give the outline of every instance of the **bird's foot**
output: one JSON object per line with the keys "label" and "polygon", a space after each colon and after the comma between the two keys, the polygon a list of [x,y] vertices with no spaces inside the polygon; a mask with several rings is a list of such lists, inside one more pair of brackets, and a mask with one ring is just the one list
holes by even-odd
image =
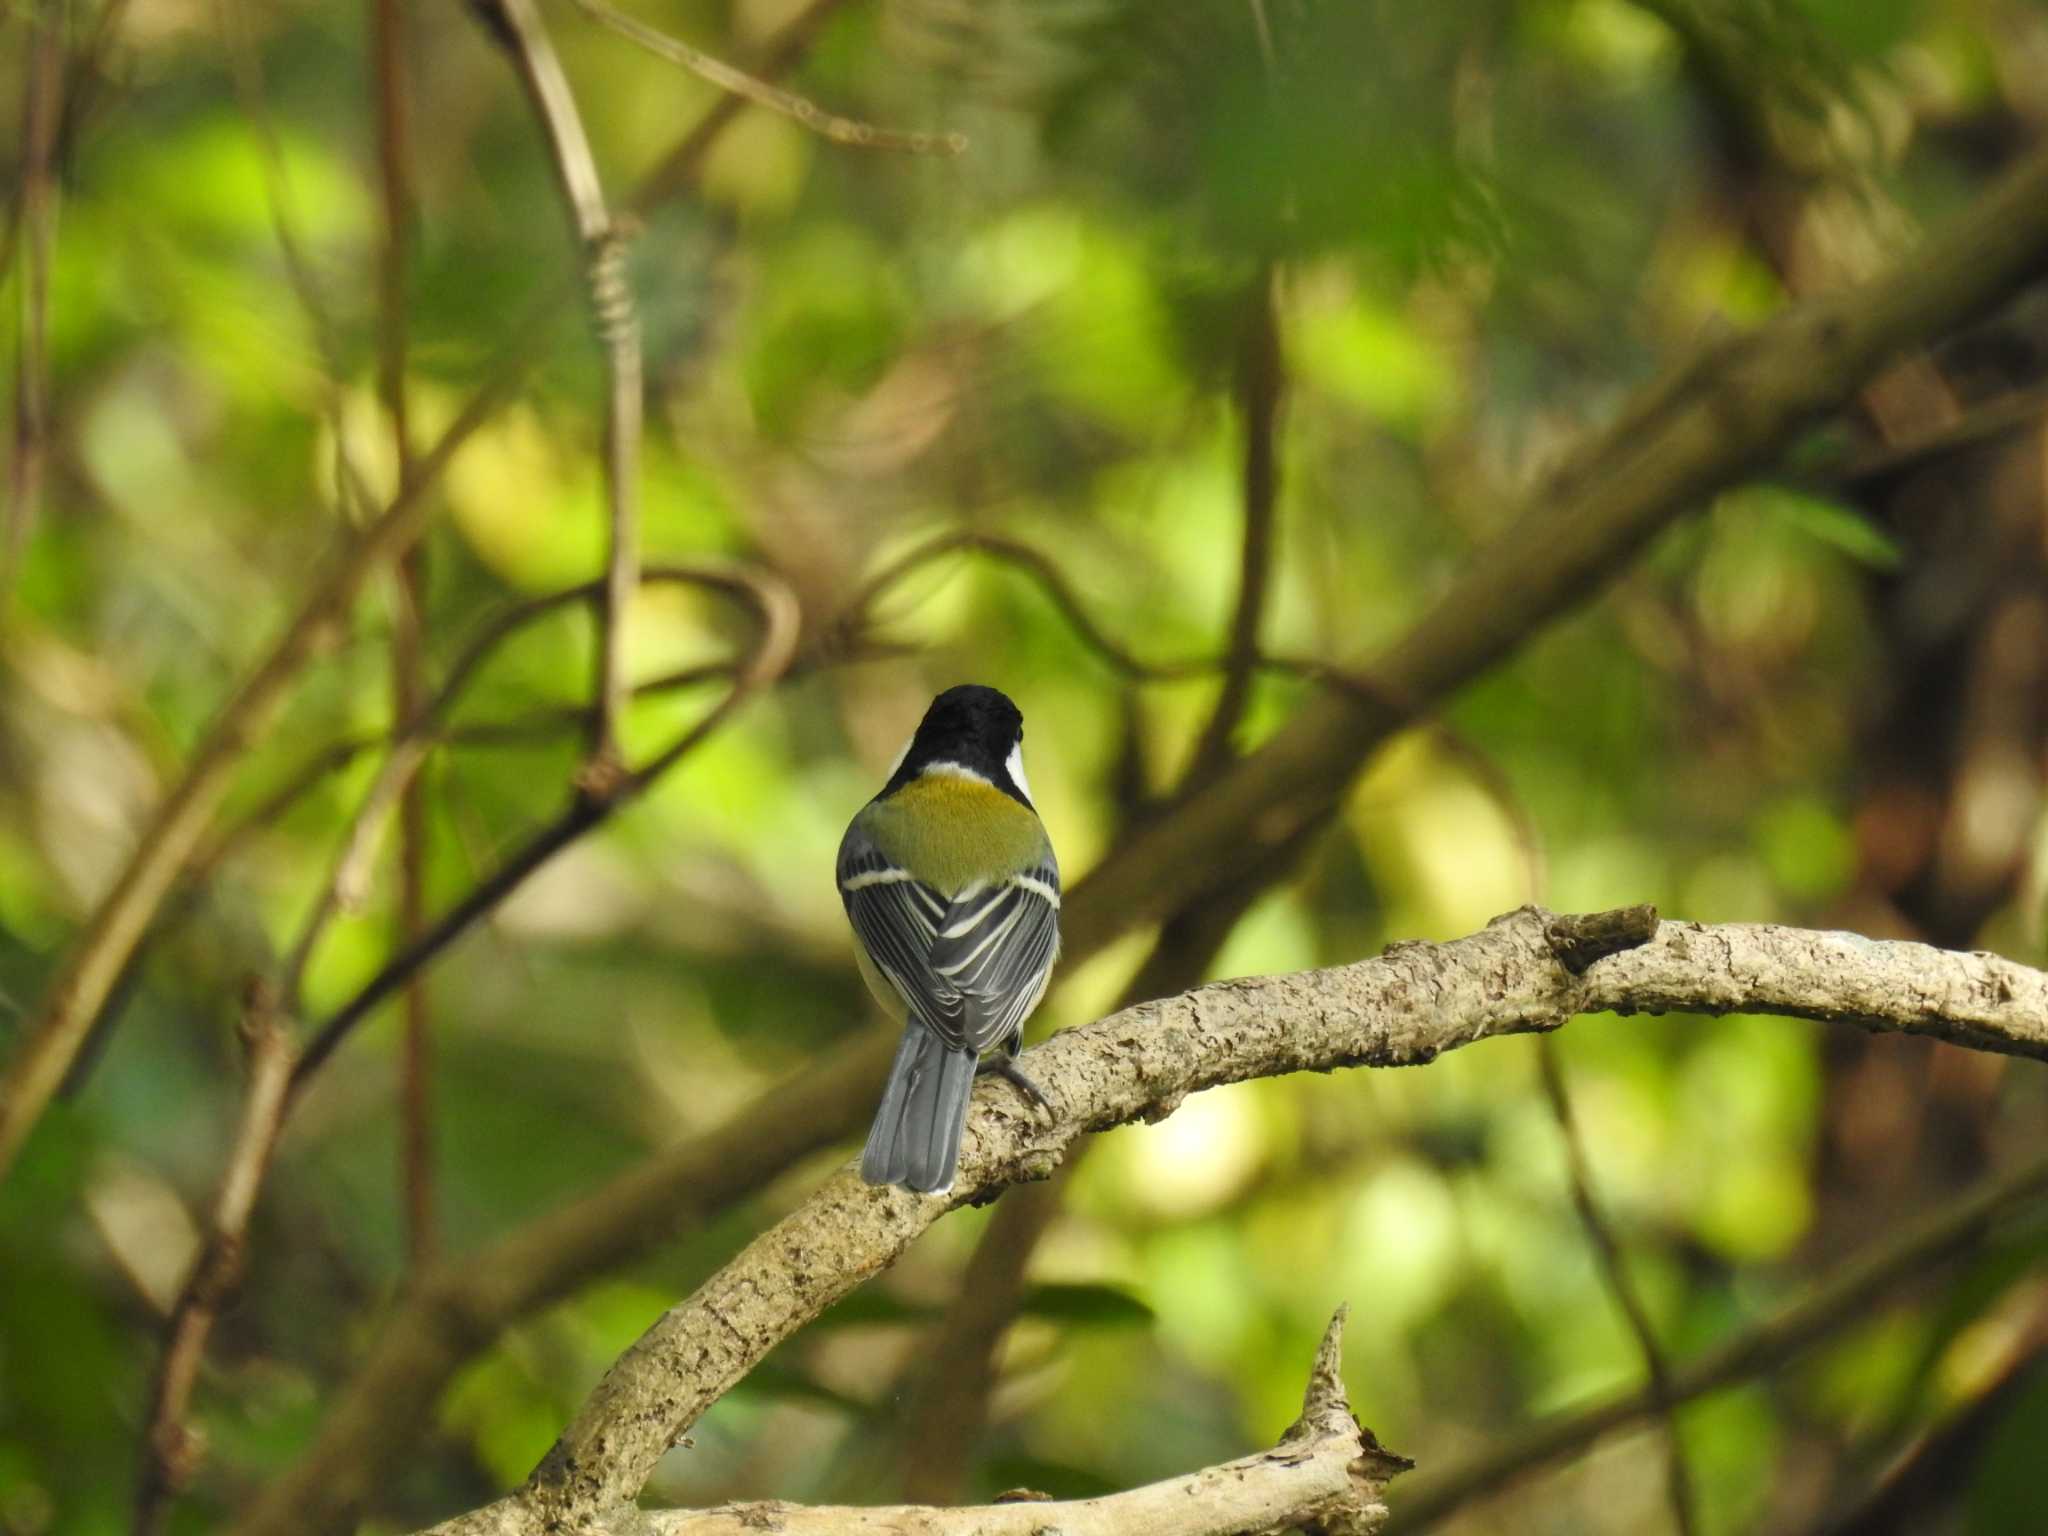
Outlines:
{"label": "bird's foot", "polygon": [[1052,1107],[1048,1098],[1033,1080],[1015,1064],[1014,1060],[1006,1054],[1000,1054],[977,1063],[976,1075],[989,1074],[999,1076],[1012,1085],[1023,1096],[1038,1108],[1051,1115]]}

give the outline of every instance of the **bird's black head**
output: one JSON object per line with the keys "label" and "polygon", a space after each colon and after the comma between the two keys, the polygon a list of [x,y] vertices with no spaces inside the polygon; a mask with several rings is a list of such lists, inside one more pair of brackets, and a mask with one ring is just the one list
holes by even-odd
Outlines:
{"label": "bird's black head", "polygon": [[949,689],[934,698],[883,791],[886,796],[937,764],[948,764],[983,778],[1028,805],[1030,801],[1021,760],[1022,716],[1014,703],[1001,691],[981,685],[961,685]]}

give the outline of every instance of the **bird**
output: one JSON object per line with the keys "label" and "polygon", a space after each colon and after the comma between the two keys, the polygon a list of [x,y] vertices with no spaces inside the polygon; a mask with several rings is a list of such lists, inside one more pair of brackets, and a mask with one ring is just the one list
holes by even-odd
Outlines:
{"label": "bird", "polygon": [[864,1182],[938,1195],[951,1189],[974,1078],[982,1071],[999,1073],[1039,1108],[1049,1108],[1043,1092],[1015,1064],[1025,1022],[1045,992],[1059,952],[1060,877],[1054,850],[1030,797],[1022,756],[1023,720],[1017,705],[995,687],[962,684],[937,694],[877,793],[853,818],[838,850],[836,873],[863,978],[886,1012],[903,1024],[901,1038],[859,1165]]}

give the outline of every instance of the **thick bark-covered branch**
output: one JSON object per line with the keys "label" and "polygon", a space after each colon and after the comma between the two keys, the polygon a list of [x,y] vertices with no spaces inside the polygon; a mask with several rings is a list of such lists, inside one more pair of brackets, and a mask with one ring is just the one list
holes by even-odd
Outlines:
{"label": "thick bark-covered branch", "polygon": [[1791,307],[1768,325],[1713,348],[1642,394],[1516,511],[1504,532],[1481,551],[1426,615],[1368,668],[1375,693],[1337,689],[1312,701],[1270,741],[1139,835],[1071,894],[1062,924],[1091,934],[1123,932],[1230,881],[1245,862],[1328,813],[1372,750],[1407,722],[1415,705],[1447,696],[1587,596],[1666,524],[1769,459],[1797,429],[1848,399],[1892,358],[1944,335],[2041,275],[2048,260],[2048,149],[2026,158],[1947,228],[1928,239],[1877,282]]}
{"label": "thick bark-covered branch", "polygon": [[[1388,1517],[1381,1496],[1388,1480],[1412,1464],[1387,1450],[1353,1417],[1338,1373],[1344,1312],[1341,1308],[1324,1334],[1305,1394],[1302,1414],[1271,1450],[1108,1496],[1070,1502],[1018,1496],[993,1505],[953,1508],[921,1506],[817,1507],[774,1501],[739,1503],[702,1511],[620,1512],[589,1529],[614,1536],[747,1536],[769,1530],[784,1536],[844,1536],[853,1532],[884,1536],[1112,1536],[1277,1536],[1298,1529],[1353,1536],[1376,1532]],[[509,1500],[464,1522],[465,1531],[510,1533],[526,1529]]]}
{"label": "thick bark-covered branch", "polygon": [[953,1191],[941,1198],[867,1186],[846,1168],[649,1329],[615,1365],[517,1496],[441,1528],[450,1533],[583,1528],[629,1505],[671,1445],[771,1349],[887,1264],[952,1207],[989,1198],[1011,1183],[1045,1177],[1084,1133],[1170,1114],[1189,1092],[1255,1077],[1359,1065],[1414,1065],[1486,1037],[1555,1028],[1579,1013],[1768,1012],[1934,1035],[1981,1048],[2048,1059],[2048,975],[1994,956],[1773,926],[1661,923],[1644,944],[1603,957],[1576,975],[1558,957],[1577,935],[1614,926],[1522,908],[1464,940],[1397,944],[1379,958],[1325,970],[1223,982],[1135,1007],[1058,1036],[1029,1053],[1029,1069],[1053,1107],[1043,1116],[998,1082],[981,1089]]}

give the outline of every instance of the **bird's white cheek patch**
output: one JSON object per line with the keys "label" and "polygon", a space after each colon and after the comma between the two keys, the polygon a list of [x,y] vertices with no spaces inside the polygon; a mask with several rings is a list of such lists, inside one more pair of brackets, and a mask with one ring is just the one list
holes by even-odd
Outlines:
{"label": "bird's white cheek patch", "polygon": [[1031,791],[1026,778],[1022,755],[1021,740],[1013,745],[1005,764],[1006,771],[1012,782],[1027,799],[1031,799]]}

